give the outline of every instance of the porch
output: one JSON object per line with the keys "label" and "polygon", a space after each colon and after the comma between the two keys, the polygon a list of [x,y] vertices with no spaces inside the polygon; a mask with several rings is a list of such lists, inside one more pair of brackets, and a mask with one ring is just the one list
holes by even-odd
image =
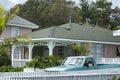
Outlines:
{"label": "porch", "polygon": [[[78,40],[72,40],[62,39],[46,38],[48,39],[44,38],[46,39],[42,39],[38,41],[38,40],[27,43],[22,43],[17,45],[13,45],[12,48],[12,53],[11,57],[12,61],[12,66],[17,67],[22,67],[26,64],[25,63],[30,61],[37,55],[43,57],[43,56],[46,57],[51,56],[49,55],[58,56],[64,57],[71,56],[75,56],[73,51],[72,50],[69,46],[69,45],[73,44],[77,43],[75,44],[85,43],[84,41]],[[120,64],[120,58],[117,58],[116,51],[116,46],[117,46],[119,45],[114,45],[99,43],[91,42],[91,45],[89,46],[89,50],[91,50],[90,56],[94,56],[96,58],[97,64]],[[109,58],[110,57],[112,58]]]}

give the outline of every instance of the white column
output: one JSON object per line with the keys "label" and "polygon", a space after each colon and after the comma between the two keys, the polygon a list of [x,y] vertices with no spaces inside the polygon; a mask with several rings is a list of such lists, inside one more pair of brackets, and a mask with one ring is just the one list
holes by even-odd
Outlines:
{"label": "white column", "polygon": [[14,50],[15,52],[16,45],[12,45],[11,56],[12,62],[12,66],[14,66]]}
{"label": "white column", "polygon": [[28,47],[29,49],[29,61],[33,60],[32,59],[32,50],[33,46],[31,42],[30,42]]}
{"label": "white column", "polygon": [[47,47],[48,45],[49,52],[49,56],[52,55],[53,55],[53,50],[55,46],[56,45],[52,42],[54,41],[49,41]]}

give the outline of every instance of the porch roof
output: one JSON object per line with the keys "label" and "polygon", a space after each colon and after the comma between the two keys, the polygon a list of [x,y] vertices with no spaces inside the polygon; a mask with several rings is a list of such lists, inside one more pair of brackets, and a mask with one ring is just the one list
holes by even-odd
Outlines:
{"label": "porch roof", "polygon": [[[86,41],[96,41],[94,42],[98,41],[103,42],[116,43],[120,43],[120,37],[114,36],[113,35],[113,31],[102,28],[98,26],[93,27],[92,25],[84,24],[83,25],[76,23],[67,23],[62,25],[56,26],[55,26],[48,28],[33,32],[32,32],[28,34],[26,34],[34,40],[36,39],[38,40],[42,38],[50,38],[65,39],[79,40]],[[72,29],[67,29],[70,28]]]}

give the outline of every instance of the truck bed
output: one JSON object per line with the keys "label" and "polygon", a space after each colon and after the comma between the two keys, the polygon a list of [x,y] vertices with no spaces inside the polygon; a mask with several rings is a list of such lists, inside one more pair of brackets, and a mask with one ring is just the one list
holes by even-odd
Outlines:
{"label": "truck bed", "polygon": [[120,64],[97,64],[98,68],[98,69],[102,69],[111,68],[120,68]]}

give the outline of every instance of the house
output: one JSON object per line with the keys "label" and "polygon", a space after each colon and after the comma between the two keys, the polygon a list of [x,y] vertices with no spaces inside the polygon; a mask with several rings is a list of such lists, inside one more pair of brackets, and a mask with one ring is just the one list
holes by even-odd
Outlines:
{"label": "house", "polygon": [[35,29],[39,27],[35,24],[31,23],[31,22],[16,15],[16,16],[12,18],[12,19],[8,21],[7,25],[2,33],[0,37],[0,39],[2,39],[10,37],[17,36],[22,34],[26,34],[27,33],[32,32],[32,29]]}
{"label": "house", "polygon": [[[0,43],[3,39],[16,36],[23,34],[29,33],[32,32],[32,29],[35,29],[39,27],[40,26],[38,26],[35,24],[34,24],[27,20],[16,15],[17,16],[15,16],[10,20],[8,22],[5,28],[0,37]],[[11,51],[10,49],[8,53],[7,53],[10,58]]]}
{"label": "house", "polygon": [[[91,50],[91,54],[89,55],[95,56],[95,57],[98,61],[99,62],[103,63],[106,61],[102,59],[104,58],[107,60],[111,58],[111,60],[115,59],[115,58],[120,57],[120,52],[117,51],[120,50],[120,37],[114,36],[113,37],[113,32],[110,30],[105,29],[98,26],[94,26],[86,24],[71,23],[67,23],[62,25],[56,26],[55,26],[44,29],[38,31],[32,32],[28,34],[27,35],[32,38],[32,42],[19,44],[20,45],[13,45],[12,52],[12,66],[19,67],[23,66],[27,61],[31,61],[36,55],[43,56],[49,56],[51,55],[64,57],[72,55],[75,55],[74,52],[69,45],[73,44],[90,43],[89,50]],[[111,61],[109,62],[112,63]],[[101,61],[102,60],[104,61]]]}

